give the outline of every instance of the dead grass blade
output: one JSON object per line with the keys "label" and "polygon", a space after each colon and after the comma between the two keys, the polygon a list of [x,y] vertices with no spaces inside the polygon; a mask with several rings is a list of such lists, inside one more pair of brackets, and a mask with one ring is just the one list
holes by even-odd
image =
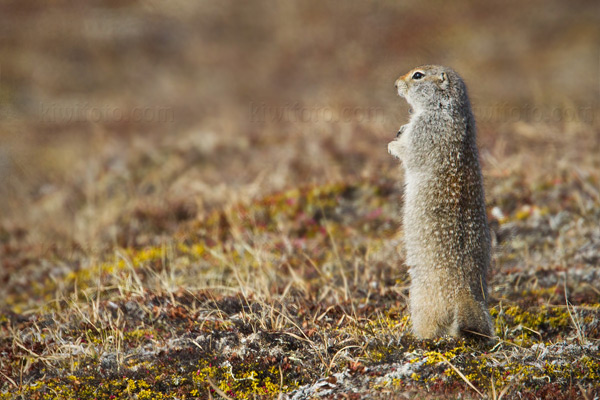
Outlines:
{"label": "dead grass blade", "polygon": [[207,381],[209,384],[217,394],[226,400],[234,400],[230,397],[225,393],[208,377],[207,376]]}
{"label": "dead grass blade", "polygon": [[444,362],[448,364],[469,386],[483,398],[484,398],[484,396],[470,381],[459,369],[455,366],[442,354],[440,354],[440,356]]}
{"label": "dead grass blade", "polygon": [[567,285],[566,279],[566,275],[565,273],[564,289],[565,303],[566,301],[567,310],[571,320],[577,332],[577,338],[580,345],[584,345],[585,339],[584,335],[582,332],[581,326],[575,314],[571,311],[571,307],[572,307],[568,300]]}

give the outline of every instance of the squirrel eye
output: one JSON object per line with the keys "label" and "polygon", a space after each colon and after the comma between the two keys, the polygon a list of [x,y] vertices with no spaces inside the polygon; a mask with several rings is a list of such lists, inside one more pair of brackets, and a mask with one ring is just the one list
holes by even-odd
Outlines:
{"label": "squirrel eye", "polygon": [[412,79],[417,80],[418,80],[424,77],[424,74],[420,72],[416,72],[412,75]]}

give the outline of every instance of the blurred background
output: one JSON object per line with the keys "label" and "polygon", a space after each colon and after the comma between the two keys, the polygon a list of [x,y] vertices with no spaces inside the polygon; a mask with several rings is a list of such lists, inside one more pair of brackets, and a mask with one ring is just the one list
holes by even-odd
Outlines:
{"label": "blurred background", "polygon": [[397,1],[341,2],[314,0],[281,2],[265,1],[50,1],[0,1],[0,239],[4,261],[25,247],[30,255],[68,259],[81,254],[97,254],[111,246],[139,246],[165,239],[183,222],[200,218],[214,208],[303,185],[356,180],[400,179],[399,165],[388,155],[385,147],[408,117],[407,106],[396,94],[392,85],[398,76],[421,64],[444,64],[455,68],[467,82],[478,123],[480,149],[487,185],[516,174],[528,182],[575,168],[597,174],[600,161],[600,3],[595,0],[559,1],[445,2]]}

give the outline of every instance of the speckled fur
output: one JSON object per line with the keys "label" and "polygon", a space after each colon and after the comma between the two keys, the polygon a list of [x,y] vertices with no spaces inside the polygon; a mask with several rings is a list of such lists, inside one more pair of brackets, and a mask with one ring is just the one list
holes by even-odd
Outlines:
{"label": "speckled fur", "polygon": [[[405,171],[405,198],[403,222],[407,261],[410,268],[411,283],[410,292],[410,310],[414,333],[421,338],[430,338],[444,335],[486,337],[493,336],[493,326],[487,306],[487,286],[486,277],[490,262],[491,246],[487,220],[481,170],[478,157],[475,123],[464,82],[456,72],[446,67],[429,65],[416,68],[395,81],[399,95],[405,98],[414,110],[409,122],[401,128],[396,139],[388,145],[388,152],[401,160]],[[424,74],[421,79],[412,79],[416,71]]]}

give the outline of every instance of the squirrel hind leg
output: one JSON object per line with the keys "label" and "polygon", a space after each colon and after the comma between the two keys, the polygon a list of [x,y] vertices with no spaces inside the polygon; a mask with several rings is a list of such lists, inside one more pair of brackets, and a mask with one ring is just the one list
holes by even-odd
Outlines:
{"label": "squirrel hind leg", "polygon": [[451,329],[451,334],[454,336],[483,341],[493,339],[494,334],[493,324],[486,305],[476,301],[472,298],[465,302],[457,304],[453,323]]}

